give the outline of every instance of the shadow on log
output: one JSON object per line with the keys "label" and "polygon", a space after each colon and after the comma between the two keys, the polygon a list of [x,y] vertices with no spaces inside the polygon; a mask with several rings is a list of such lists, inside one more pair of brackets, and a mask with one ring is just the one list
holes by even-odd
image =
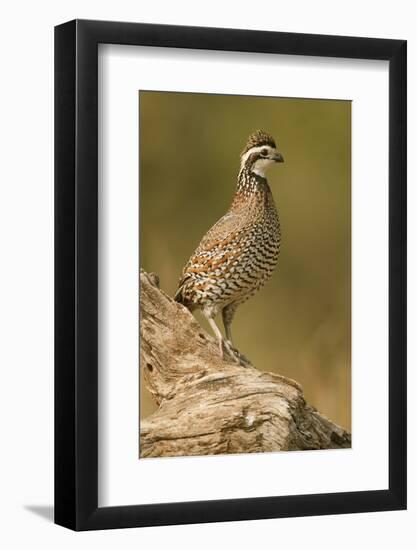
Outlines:
{"label": "shadow on log", "polygon": [[140,359],[146,385],[159,406],[158,411],[140,422],[140,458],[154,457],[204,455],[340,448],[349,448],[352,443],[350,434],[323,416],[305,401],[301,386],[293,380],[248,366],[242,366],[221,357],[217,343],[199,324],[190,312],[159,289],[157,276],[141,271],[140,276],[140,349]]}

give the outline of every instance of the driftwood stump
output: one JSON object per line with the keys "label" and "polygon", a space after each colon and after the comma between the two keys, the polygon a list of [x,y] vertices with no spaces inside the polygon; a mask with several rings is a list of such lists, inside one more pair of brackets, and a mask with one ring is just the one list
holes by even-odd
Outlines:
{"label": "driftwood stump", "polygon": [[204,330],[190,312],[159,289],[157,276],[141,271],[140,276],[140,337],[140,359],[146,385],[159,406],[158,411],[140,422],[140,457],[207,455],[227,453],[244,453],[337,448],[347,448],[351,446],[350,434],[323,416],[305,401],[301,387],[295,381],[248,366],[237,365],[233,360],[222,359],[215,339]]}

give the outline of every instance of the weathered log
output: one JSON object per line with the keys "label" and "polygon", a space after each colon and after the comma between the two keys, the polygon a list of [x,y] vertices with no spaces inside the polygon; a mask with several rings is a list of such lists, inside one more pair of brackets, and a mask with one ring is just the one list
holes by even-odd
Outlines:
{"label": "weathered log", "polygon": [[145,383],[159,406],[156,412],[140,422],[140,458],[151,457],[203,455],[339,448],[351,447],[351,434],[326,418],[305,401],[301,386],[295,381],[248,366],[239,365],[230,358],[222,359],[215,339],[204,330],[190,312],[159,289],[157,277],[140,270],[140,361]]}

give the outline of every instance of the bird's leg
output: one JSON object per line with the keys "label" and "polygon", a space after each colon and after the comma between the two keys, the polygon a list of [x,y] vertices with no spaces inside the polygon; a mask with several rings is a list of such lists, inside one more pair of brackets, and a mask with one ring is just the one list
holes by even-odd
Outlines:
{"label": "bird's leg", "polygon": [[239,363],[239,359],[237,358],[232,346],[229,342],[224,340],[223,336],[220,330],[215,322],[213,313],[203,309],[202,311],[214,333],[218,341],[219,345],[219,350],[221,355],[224,360],[225,358],[224,349],[226,349],[235,361]]}
{"label": "bird's leg", "polygon": [[216,324],[213,317],[208,317],[207,315],[207,319],[218,341],[219,345],[219,349],[222,356],[223,356],[223,346],[222,348],[223,341],[223,337],[220,330]]}
{"label": "bird's leg", "polygon": [[238,349],[234,346],[232,338],[231,329],[231,324],[235,313],[239,303],[234,302],[224,307],[222,311],[222,317],[226,335],[226,339],[227,343],[233,351],[233,355],[237,358],[240,364],[246,365],[250,365],[251,363],[244,355],[240,353]]}
{"label": "bird's leg", "polygon": [[235,313],[237,308],[237,303],[231,303],[224,307],[222,311],[222,317],[226,335],[227,342],[229,343],[232,348],[234,348],[231,331],[231,324]]}

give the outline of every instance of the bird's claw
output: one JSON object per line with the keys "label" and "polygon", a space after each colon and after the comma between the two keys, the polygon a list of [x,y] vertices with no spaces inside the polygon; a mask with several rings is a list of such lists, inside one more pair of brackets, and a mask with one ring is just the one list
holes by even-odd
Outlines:
{"label": "bird's claw", "polygon": [[224,351],[226,350],[228,354],[233,360],[236,363],[242,366],[251,366],[252,364],[244,355],[240,353],[238,349],[233,346],[231,342],[227,340],[223,340],[222,345],[223,343],[222,352],[223,358],[226,359]]}

